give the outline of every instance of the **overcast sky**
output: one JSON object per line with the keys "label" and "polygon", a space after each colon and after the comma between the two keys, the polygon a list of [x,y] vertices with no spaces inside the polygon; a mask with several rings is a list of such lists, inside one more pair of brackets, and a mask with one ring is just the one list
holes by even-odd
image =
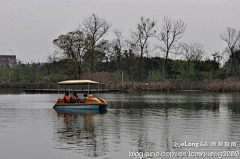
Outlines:
{"label": "overcast sky", "polygon": [[129,35],[129,30],[133,30],[141,16],[152,18],[158,21],[158,28],[161,27],[164,15],[170,16],[174,19],[182,19],[188,24],[186,32],[182,41],[189,42],[195,41],[204,45],[206,53],[210,55],[217,51],[221,52],[226,45],[220,38],[219,34],[223,32],[228,26],[238,29],[240,29],[240,0],[0,0],[0,54],[12,54],[11,49],[18,59],[25,61],[39,61],[46,60],[49,53],[53,53],[54,49],[52,41],[60,35],[76,29],[82,20],[94,13],[101,17],[105,18],[108,22],[112,24],[112,28],[122,28],[125,37]]}

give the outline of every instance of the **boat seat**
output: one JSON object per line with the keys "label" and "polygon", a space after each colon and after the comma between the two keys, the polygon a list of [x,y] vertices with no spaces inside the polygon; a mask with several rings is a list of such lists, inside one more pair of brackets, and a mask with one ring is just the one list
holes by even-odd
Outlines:
{"label": "boat seat", "polygon": [[58,103],[64,103],[64,102],[63,98],[58,98],[57,104]]}

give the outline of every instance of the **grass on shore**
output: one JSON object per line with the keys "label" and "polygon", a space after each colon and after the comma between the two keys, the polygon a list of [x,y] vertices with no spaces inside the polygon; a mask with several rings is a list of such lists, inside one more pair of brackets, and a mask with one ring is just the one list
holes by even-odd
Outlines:
{"label": "grass on shore", "polygon": [[240,81],[238,79],[232,78],[228,78],[224,80],[215,80],[212,82],[208,84],[203,88],[208,91],[219,92],[229,92],[240,91]]}

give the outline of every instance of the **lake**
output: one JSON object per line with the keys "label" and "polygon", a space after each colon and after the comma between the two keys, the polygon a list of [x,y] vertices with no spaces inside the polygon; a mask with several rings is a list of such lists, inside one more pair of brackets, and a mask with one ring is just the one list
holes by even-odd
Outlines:
{"label": "lake", "polygon": [[177,155],[182,158],[195,158],[194,155],[201,153],[201,155],[219,155],[211,158],[233,155],[225,158],[238,158],[240,149],[239,147],[240,139],[240,93],[217,93],[195,92],[150,93],[149,92],[131,93],[101,94],[93,94],[97,97],[101,97],[109,103],[107,112],[91,111],[71,111],[57,112],[52,108],[58,96],[57,94],[28,94],[22,93],[12,94],[0,94],[0,149],[1,159],[51,159],[55,158],[59,159],[94,158],[106,159],[143,158],[164,158],[176,158],[172,155]]}

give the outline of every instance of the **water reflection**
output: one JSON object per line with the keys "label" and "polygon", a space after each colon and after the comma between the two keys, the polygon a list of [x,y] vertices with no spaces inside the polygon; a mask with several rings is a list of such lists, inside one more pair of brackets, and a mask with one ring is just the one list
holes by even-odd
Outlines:
{"label": "water reflection", "polygon": [[228,100],[227,107],[228,111],[226,111],[226,119],[225,119],[227,123],[225,126],[225,128],[227,131],[229,138],[230,141],[237,141],[239,146],[240,144],[240,136],[239,138],[240,130],[239,124],[240,118],[240,104],[239,102],[240,98],[239,94],[235,94],[228,98]]}
{"label": "water reflection", "polygon": [[[220,112],[220,102],[219,98],[214,98],[207,102],[201,102],[199,100],[190,100],[185,96],[183,97],[179,97],[175,100],[169,100],[162,102],[154,102],[143,100],[130,99],[123,101],[116,100],[109,101],[109,106],[108,113],[96,112],[57,112],[58,120],[58,125],[56,137],[57,144],[56,148],[59,149],[71,150],[85,155],[91,157],[102,157],[106,156],[116,158],[128,158],[128,151],[148,152],[152,150],[157,152],[168,151],[175,151],[174,146],[174,141],[189,141],[194,142],[216,140],[220,140],[218,137],[222,135],[214,135],[215,131],[214,126],[219,130],[220,124],[218,124],[218,120]],[[124,154],[124,157],[115,157],[120,154]],[[223,132],[217,132],[220,134]]]}
{"label": "water reflection", "polygon": [[[227,93],[221,94],[213,93],[182,93],[160,94],[155,93],[131,94],[125,94],[100,94],[99,96],[109,101],[108,112],[90,111],[63,111],[57,112],[51,108],[56,101],[57,95],[53,94],[26,94],[0,95],[0,142],[0,153],[4,159],[10,159],[15,158],[24,159],[28,159],[44,155],[45,158],[71,159],[82,158],[115,159],[129,158],[129,151],[145,152],[154,151],[160,152],[171,151],[177,151],[173,147],[175,142],[226,141],[234,141],[240,144],[240,93]],[[219,148],[206,147],[205,150],[219,150]],[[239,148],[227,148],[227,150],[239,150]],[[189,150],[188,148],[183,148],[179,150]],[[190,150],[197,150],[192,148]]]}
{"label": "water reflection", "polygon": [[240,107],[239,102],[240,98],[239,94],[235,94],[231,96],[229,100],[228,98],[229,101],[227,105],[227,106],[230,112],[231,110],[232,114],[233,115],[240,114]]}
{"label": "water reflection", "polygon": [[85,155],[97,157],[99,155],[105,151],[99,151],[99,149],[104,148],[104,142],[98,143],[98,137],[102,138],[101,134],[96,135],[95,131],[97,126],[102,126],[103,121],[104,117],[107,112],[106,110],[101,111],[97,110],[72,110],[70,111],[57,111],[58,121],[58,125],[56,134],[57,138],[54,139],[56,139],[58,143],[56,147],[54,148],[59,149],[72,150],[75,152],[79,152],[83,151]]}
{"label": "water reflection", "polygon": [[218,111],[219,109],[219,101],[214,101],[210,103],[206,103],[195,101],[190,102],[186,100],[184,103],[184,101],[180,102],[172,103],[173,102],[157,103],[151,103],[135,101],[133,103],[132,101],[128,102],[116,101],[118,102],[110,102],[111,108],[114,109],[164,109],[162,110],[169,109],[174,109],[193,110],[207,110]]}

